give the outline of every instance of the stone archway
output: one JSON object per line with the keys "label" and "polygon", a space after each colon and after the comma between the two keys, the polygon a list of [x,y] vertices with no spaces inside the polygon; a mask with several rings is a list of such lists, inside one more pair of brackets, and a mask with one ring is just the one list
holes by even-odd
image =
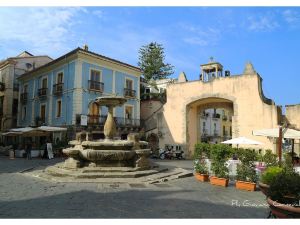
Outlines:
{"label": "stone archway", "polygon": [[[218,96],[206,96],[208,95],[195,99],[194,99],[186,104],[186,142],[189,150],[189,154],[192,155],[193,147],[197,142],[203,141],[204,130],[201,126],[202,121],[205,121],[211,123],[207,134],[205,134],[207,137],[207,142],[219,143],[224,140],[223,128],[226,125],[225,131],[230,132],[230,136],[238,136],[238,130],[235,121],[236,110],[234,102],[234,98],[227,97],[227,98],[222,97]],[[221,115],[217,117],[210,115],[206,118],[201,113],[208,109],[223,109],[230,113],[231,122],[227,122],[227,117],[226,120],[226,124]],[[212,128],[212,125],[215,125],[215,128]]]}

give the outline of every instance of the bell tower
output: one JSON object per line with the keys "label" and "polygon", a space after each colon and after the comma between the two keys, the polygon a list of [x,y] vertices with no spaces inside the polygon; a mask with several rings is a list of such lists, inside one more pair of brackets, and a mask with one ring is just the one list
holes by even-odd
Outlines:
{"label": "bell tower", "polygon": [[218,62],[214,61],[213,57],[210,57],[210,59],[209,63],[201,65],[200,64],[201,69],[200,80],[204,81],[202,82],[207,82],[213,79],[218,77],[222,77],[223,75],[223,66]]}

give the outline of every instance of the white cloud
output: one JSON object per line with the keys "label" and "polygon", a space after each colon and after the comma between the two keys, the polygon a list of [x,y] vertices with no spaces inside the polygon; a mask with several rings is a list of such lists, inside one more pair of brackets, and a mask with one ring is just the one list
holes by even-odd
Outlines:
{"label": "white cloud", "polygon": [[104,17],[104,14],[102,10],[95,10],[91,12],[93,13],[92,14],[96,16],[101,19],[105,18]]}
{"label": "white cloud", "polygon": [[220,39],[220,37],[221,31],[218,29],[210,27],[206,28],[199,27],[191,25],[183,24],[179,24],[179,29],[180,27],[183,31],[182,33],[184,37],[182,40],[187,43],[202,46],[215,45]]}
{"label": "white cloud", "polygon": [[276,21],[272,15],[262,15],[264,16],[259,16],[253,17],[255,16],[248,17],[247,21],[248,21],[247,29],[251,31],[272,31],[277,28],[279,27],[279,23]]}
{"label": "white cloud", "polygon": [[55,52],[55,57],[74,47],[69,47],[68,42],[73,38],[72,26],[79,22],[74,19],[78,12],[86,11],[84,9],[76,7],[70,8],[52,8],[46,7],[44,8],[1,8],[0,11],[0,42],[5,43],[19,43],[17,44],[28,46],[30,50],[37,54],[47,54]]}
{"label": "white cloud", "polygon": [[293,25],[300,22],[300,13],[297,12],[293,10],[286,10],[282,12],[283,19],[288,23],[292,25]]}

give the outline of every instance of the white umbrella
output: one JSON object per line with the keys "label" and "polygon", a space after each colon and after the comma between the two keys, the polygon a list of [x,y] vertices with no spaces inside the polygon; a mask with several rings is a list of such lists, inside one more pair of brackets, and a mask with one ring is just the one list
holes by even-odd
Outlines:
{"label": "white umbrella", "polygon": [[225,141],[220,143],[227,144],[236,144],[238,148],[238,145],[242,144],[247,145],[262,145],[262,143],[257,141],[253,140],[243,137],[240,137],[232,139]]}
{"label": "white umbrella", "polygon": [[[262,136],[278,138],[279,136],[279,128],[272,128],[274,129],[269,129],[253,130],[252,133],[253,135],[258,136]],[[293,139],[300,139],[300,131],[295,130],[293,129],[287,128],[283,128],[282,131],[282,138]]]}

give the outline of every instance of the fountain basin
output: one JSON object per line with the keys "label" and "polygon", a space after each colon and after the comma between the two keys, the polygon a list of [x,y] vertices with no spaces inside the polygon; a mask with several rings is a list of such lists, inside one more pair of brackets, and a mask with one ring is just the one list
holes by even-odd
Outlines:
{"label": "fountain basin", "polygon": [[108,140],[102,140],[100,141],[83,141],[81,145],[84,147],[91,148],[95,150],[103,150],[107,149],[114,150],[129,150],[133,148],[134,142],[133,141],[123,140],[116,140],[112,141]]}
{"label": "fountain basin", "polygon": [[80,151],[80,153],[79,153],[82,158],[88,160],[95,162],[95,161],[110,160],[116,161],[123,160],[128,160],[132,159],[135,155],[136,154],[135,151],[129,150],[98,150],[90,149],[87,149]]}

